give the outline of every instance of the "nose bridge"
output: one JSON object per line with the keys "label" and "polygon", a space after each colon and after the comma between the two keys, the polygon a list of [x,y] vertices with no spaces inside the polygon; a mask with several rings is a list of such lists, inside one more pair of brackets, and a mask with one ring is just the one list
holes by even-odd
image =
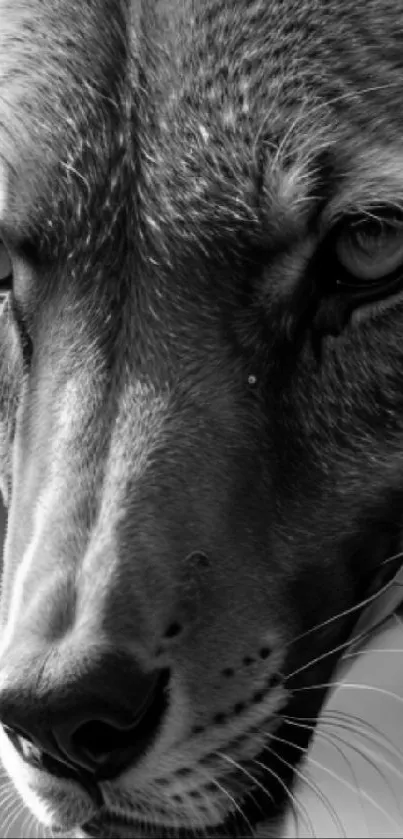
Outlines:
{"label": "nose bridge", "polygon": [[128,496],[131,490],[144,475],[152,462],[162,442],[167,415],[169,398],[167,394],[157,393],[153,385],[135,379],[126,383],[120,395],[115,420],[113,425],[103,479],[102,494],[98,517],[98,521],[102,524],[109,519],[119,519],[119,514],[124,515],[128,505]]}
{"label": "nose bridge", "polygon": [[3,720],[7,714],[5,697],[10,694],[14,708],[21,706],[27,715],[27,696],[35,716],[40,712],[41,702],[46,706],[50,701],[60,723],[66,708],[74,707],[74,702],[80,701],[76,691],[81,690],[86,714],[91,718],[91,703],[95,701],[106,717],[113,704],[113,699],[118,690],[122,698],[120,703],[123,722],[129,724],[133,716],[133,694],[124,690],[124,684],[139,683],[139,666],[135,659],[121,648],[114,648],[103,640],[72,635],[57,645],[45,647],[34,639],[29,643],[16,643],[11,652],[5,650],[0,657],[0,700]]}
{"label": "nose bridge", "polygon": [[[128,614],[126,599],[137,589],[140,594],[142,574],[138,554],[129,576],[134,585],[125,588],[122,561],[131,562],[130,547],[121,543],[115,535],[130,514],[130,500],[139,481],[144,478],[163,435],[168,399],[166,395],[158,394],[155,387],[133,377],[119,387],[114,376],[109,375],[109,387],[115,391],[113,400],[101,399],[105,392],[94,372],[78,370],[77,375],[70,377],[61,392],[47,446],[47,469],[41,471],[44,478],[37,494],[27,500],[32,507],[30,534],[21,551],[13,578],[9,580],[10,600],[2,646],[8,644],[21,623],[34,632],[55,639],[78,619],[88,623],[92,609],[94,621],[117,600],[121,607],[117,613]],[[18,515],[11,522],[8,552],[12,555],[18,543]],[[28,468],[33,469],[32,454],[28,451]]]}
{"label": "nose bridge", "polygon": [[164,449],[169,448],[170,397],[168,393],[158,393],[153,385],[136,380],[127,383],[121,394],[104,469],[101,495],[96,520],[77,574],[77,622],[84,627],[92,626],[93,633],[101,629],[109,637],[124,643],[129,639],[137,654],[140,648],[153,648],[164,613],[173,601],[175,592],[175,561],[173,540],[169,538],[169,524],[158,501],[160,488],[159,476]]}
{"label": "nose bridge", "polygon": [[102,435],[105,429],[97,427],[102,386],[94,365],[71,372],[64,382],[62,370],[53,378],[41,370],[31,391],[24,394],[22,405],[22,417],[16,441],[13,502],[9,514],[8,530],[5,548],[2,605],[2,647],[8,644],[18,627],[25,624],[35,632],[47,623],[52,634],[55,623],[66,622],[60,615],[56,617],[55,602],[60,603],[60,610],[65,616],[72,611],[75,567],[78,559],[85,549],[92,509],[97,493],[98,471],[103,459]]}
{"label": "nose bridge", "polygon": [[[95,365],[70,377],[61,389],[49,445],[49,461],[44,484],[34,499],[31,534],[21,553],[15,557],[17,569],[11,580],[8,613],[2,642],[6,647],[23,634],[33,633],[47,644],[58,644],[61,637],[72,631],[87,637],[101,632],[112,641],[123,644],[129,638],[135,653],[157,649],[159,637],[181,611],[179,605],[190,599],[182,591],[196,585],[182,574],[186,557],[196,552],[225,556],[232,548],[229,509],[233,479],[232,454],[239,437],[231,411],[231,399],[221,392],[216,401],[197,402],[193,395],[138,377],[132,361],[122,372],[101,370]],[[16,517],[7,549],[12,568],[14,547],[13,534],[19,525]]]}

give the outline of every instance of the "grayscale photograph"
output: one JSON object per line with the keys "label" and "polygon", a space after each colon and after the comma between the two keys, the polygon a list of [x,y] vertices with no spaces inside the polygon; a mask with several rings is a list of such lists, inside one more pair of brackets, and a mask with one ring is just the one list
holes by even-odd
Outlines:
{"label": "grayscale photograph", "polygon": [[356,839],[403,838],[403,0],[0,0],[0,839]]}

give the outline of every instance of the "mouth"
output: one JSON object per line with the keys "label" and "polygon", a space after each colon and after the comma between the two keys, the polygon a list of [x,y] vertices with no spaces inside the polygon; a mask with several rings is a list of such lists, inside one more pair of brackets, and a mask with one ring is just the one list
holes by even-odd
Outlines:
{"label": "mouth", "polygon": [[80,839],[113,839],[129,839],[144,836],[144,828],[140,823],[105,812],[96,816],[81,826],[75,836]]}
{"label": "mouth", "polygon": [[[267,766],[266,778],[249,790],[237,800],[237,810],[229,813],[220,824],[203,826],[184,826],[153,823],[152,815],[145,821],[109,811],[104,807],[82,826],[75,836],[79,839],[137,839],[156,836],[160,839],[187,839],[222,839],[229,836],[251,838],[256,835],[257,826],[264,824],[264,835],[277,835],[284,817],[289,794],[293,785],[293,769],[307,746],[310,736],[306,727],[297,730],[297,737],[293,729],[293,742],[290,737],[289,725],[285,723],[277,729],[281,737],[273,748],[262,751],[259,757],[259,762]],[[273,766],[280,783],[273,785]]]}
{"label": "mouth", "polygon": [[[150,821],[144,822],[105,811],[99,813],[82,825],[71,835],[72,839],[145,839],[145,837],[158,837],[158,839],[185,839],[212,839],[223,839],[230,836],[246,839],[253,839],[257,825],[264,823],[266,834],[271,836],[278,835],[271,830],[281,823],[282,813],[277,808],[265,816],[264,812],[260,806],[258,814],[249,814],[250,818],[244,817],[237,812],[229,814],[222,823],[218,825],[201,827],[179,826],[154,824]],[[242,803],[238,809],[242,812]]]}
{"label": "mouth", "polygon": [[[144,823],[108,813],[102,813],[87,822],[74,834],[75,839],[142,839],[146,837],[158,836],[158,839],[172,839],[174,834],[176,839],[206,839],[207,834],[210,839],[218,839],[231,835],[235,836],[252,837],[250,830],[239,832],[239,826],[234,819],[228,820],[217,826],[204,828],[176,827],[173,834],[173,826],[152,825],[148,823]],[[228,833],[229,827],[234,828],[234,832]]]}
{"label": "mouth", "polygon": [[[290,725],[287,719],[288,714],[312,719],[316,717],[323,700],[324,691],[317,690],[312,698],[308,692],[304,700],[300,695],[292,698],[287,707],[287,716],[282,718],[273,742],[258,755],[258,762],[262,770],[257,778],[255,765],[251,767],[250,777],[254,774],[257,784],[243,789],[242,794],[234,795],[237,801],[236,808],[228,813],[221,823],[206,826],[180,824],[170,819],[165,823],[156,823],[151,811],[143,818],[134,813],[110,810],[104,805],[86,822],[76,829],[74,836],[78,839],[133,839],[156,836],[160,839],[189,839],[205,839],[206,835],[213,839],[231,836],[255,837],[258,826],[264,825],[265,835],[276,835],[285,815],[288,801],[294,783],[295,769],[307,749],[314,727]],[[248,768],[244,765],[234,779],[242,782],[243,772]]]}
{"label": "mouth", "polygon": [[[210,839],[218,839],[222,837],[231,835],[242,836],[252,836],[251,832],[239,832],[238,827],[233,819],[227,819],[220,825],[212,827],[207,826],[203,828],[172,826],[165,826],[123,817],[106,811],[97,815],[81,826],[78,832],[73,835],[79,839],[142,839],[146,837],[158,836],[158,839],[172,839],[174,834],[176,839],[206,839],[207,834]],[[228,833],[228,827],[235,828],[235,832]]]}

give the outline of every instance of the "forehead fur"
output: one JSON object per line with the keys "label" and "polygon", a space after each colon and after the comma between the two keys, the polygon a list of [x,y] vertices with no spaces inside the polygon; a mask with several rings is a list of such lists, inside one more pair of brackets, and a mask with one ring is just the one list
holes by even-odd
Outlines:
{"label": "forehead fur", "polygon": [[80,4],[57,1],[32,4],[23,0],[0,0],[0,157],[8,173],[7,214],[6,222],[23,236],[38,230],[42,236],[50,235],[57,218],[59,222],[55,233],[61,245],[70,220],[72,236],[76,234],[75,224],[81,224],[90,204],[93,191],[97,190],[98,199],[102,188],[105,204],[111,191],[111,169],[125,142],[123,124],[126,118],[126,99],[132,83],[129,50],[129,12],[127,4],[118,0],[105,0]]}
{"label": "forehead fur", "polygon": [[[355,162],[364,151],[356,137],[366,137],[365,145],[376,150],[400,138],[402,117],[400,107],[402,22],[399,10],[391,0],[304,2],[297,0],[227,3],[208,0],[157,0],[153,4],[120,0],[95,0],[84,5],[60,0],[33,5],[25,0],[0,0],[0,156],[9,171],[8,219],[57,241],[58,252],[65,238],[68,251],[77,240],[103,246],[106,232],[116,251],[112,230],[139,226],[131,196],[140,192],[145,211],[143,220],[152,239],[157,231],[164,251],[164,227],[169,241],[175,229],[185,251],[187,238],[193,248],[195,232],[202,241],[204,227],[221,238],[237,240],[241,226],[249,238],[271,235],[265,223],[266,210],[281,222],[285,213],[304,213],[317,193],[322,151],[339,159],[338,181],[346,181],[342,162],[354,153]],[[89,218],[98,228],[83,236],[83,226]],[[261,195],[268,200],[262,211]]]}

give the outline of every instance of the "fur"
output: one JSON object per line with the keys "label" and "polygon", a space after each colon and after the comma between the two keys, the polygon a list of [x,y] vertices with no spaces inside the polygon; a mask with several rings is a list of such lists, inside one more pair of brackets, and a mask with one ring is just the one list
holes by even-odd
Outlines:
{"label": "fur", "polygon": [[[259,821],[277,824],[311,731],[291,724],[289,718],[316,720],[330,675],[383,562],[400,544],[403,492],[403,303],[398,289],[363,307],[335,293],[339,270],[331,243],[348,218],[402,210],[402,137],[403,14],[394,0],[121,0],[0,0],[0,235],[13,263],[13,285],[0,316],[0,447],[3,493],[9,513],[1,602],[0,692],[1,758],[24,799],[41,822],[75,836],[140,835],[255,833]],[[169,670],[166,712],[144,754],[117,777],[100,780],[95,797],[78,779],[26,758],[6,727],[37,733],[59,726],[91,683],[93,707],[121,698],[127,711],[135,694],[134,667],[146,675]],[[110,650],[123,661],[116,673],[108,667]]]}

